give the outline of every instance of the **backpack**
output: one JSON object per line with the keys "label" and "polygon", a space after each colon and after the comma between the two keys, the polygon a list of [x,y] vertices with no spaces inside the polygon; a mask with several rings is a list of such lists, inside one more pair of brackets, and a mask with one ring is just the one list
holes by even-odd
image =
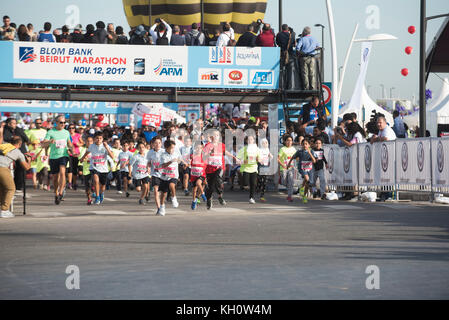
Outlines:
{"label": "backpack", "polygon": [[128,44],[128,40],[126,36],[122,35],[121,35],[117,37],[116,44]]}
{"label": "backpack", "polygon": [[188,45],[193,46],[201,46],[200,40],[199,39],[202,34],[201,32],[198,32],[197,36],[195,37],[194,38],[192,33],[188,34],[190,35],[190,44]]}
{"label": "backpack", "polygon": [[158,37],[156,41],[156,45],[169,45],[169,41],[167,37],[167,30],[165,30],[164,35],[163,33],[162,38],[158,32]]}
{"label": "backpack", "polygon": [[9,143],[2,143],[4,144],[0,144],[0,155],[3,156],[7,156],[7,154],[17,148],[13,145]]}

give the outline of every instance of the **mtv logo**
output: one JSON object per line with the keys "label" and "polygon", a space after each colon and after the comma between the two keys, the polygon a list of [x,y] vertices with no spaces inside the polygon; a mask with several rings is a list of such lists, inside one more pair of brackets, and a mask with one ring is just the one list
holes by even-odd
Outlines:
{"label": "mtv logo", "polygon": [[26,63],[30,62],[34,62],[37,56],[38,55],[34,54],[34,48],[32,47],[19,47],[19,61],[22,62]]}
{"label": "mtv logo", "polygon": [[261,84],[265,85],[269,85],[273,84],[273,72],[269,71],[256,71],[252,81],[253,86],[254,85],[261,85]]}

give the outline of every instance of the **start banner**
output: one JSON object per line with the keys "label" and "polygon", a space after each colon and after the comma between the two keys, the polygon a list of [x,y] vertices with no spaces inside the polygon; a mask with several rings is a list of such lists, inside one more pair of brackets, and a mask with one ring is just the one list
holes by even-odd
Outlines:
{"label": "start banner", "polygon": [[0,83],[23,83],[46,84],[131,86],[203,88],[272,89],[278,89],[280,52],[278,48],[211,47],[117,45],[28,42],[0,42]]}

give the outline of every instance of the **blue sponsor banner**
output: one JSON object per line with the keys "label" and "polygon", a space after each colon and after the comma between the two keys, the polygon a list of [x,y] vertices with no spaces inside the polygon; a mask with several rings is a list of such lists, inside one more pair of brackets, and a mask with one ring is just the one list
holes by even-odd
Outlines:
{"label": "blue sponsor banner", "polygon": [[74,85],[135,86],[194,88],[277,89],[279,80],[279,48],[213,47],[186,47],[148,46],[54,43],[28,42],[0,42],[0,83],[20,83]]}

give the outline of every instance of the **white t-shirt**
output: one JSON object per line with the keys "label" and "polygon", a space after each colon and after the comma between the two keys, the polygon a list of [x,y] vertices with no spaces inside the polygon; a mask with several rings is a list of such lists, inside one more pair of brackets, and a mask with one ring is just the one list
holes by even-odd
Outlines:
{"label": "white t-shirt", "polygon": [[161,165],[163,164],[162,160],[162,156],[165,152],[165,150],[161,148],[159,151],[151,150],[147,153],[147,159],[151,166],[151,176],[161,178],[162,174],[162,170]]}
{"label": "white t-shirt", "polygon": [[99,145],[93,144],[89,146],[88,151],[89,151],[91,155],[90,164],[90,170],[95,170],[100,173],[108,173],[109,171],[107,159],[108,155],[108,151],[107,150],[104,146],[103,144]]}
{"label": "white t-shirt", "polygon": [[[130,151],[126,151],[126,152],[123,151],[119,153],[118,158],[119,165],[120,171],[127,172],[129,172],[128,165],[127,163],[133,155]],[[123,165],[123,169],[122,167]]]}
{"label": "white t-shirt", "polygon": [[176,162],[172,162],[168,167],[164,168],[162,168],[162,172],[161,179],[167,181],[171,179],[178,179],[179,177],[178,162],[175,160],[179,158],[179,154],[174,153],[170,154],[166,152],[165,151],[162,155],[161,159],[162,164],[168,163],[169,162],[173,160]]}
{"label": "white t-shirt", "polygon": [[387,138],[387,141],[393,141],[397,138],[395,133],[392,128],[391,128],[388,126],[387,125],[384,129],[379,131],[378,136],[379,137],[383,137]]}
{"label": "white t-shirt", "polygon": [[132,157],[130,161],[130,164],[132,168],[132,174],[133,178],[138,179],[142,179],[149,176],[147,168],[148,162],[146,155],[142,155],[138,153]]}
{"label": "white t-shirt", "polygon": [[356,133],[353,137],[351,141],[351,143],[355,144],[358,143],[364,143],[368,141],[362,136],[363,135],[359,132],[356,132]]}
{"label": "white t-shirt", "polygon": [[181,146],[180,153],[182,158],[186,163],[190,163],[190,156],[192,152],[192,146],[186,147],[188,146],[183,146],[182,148]]}

